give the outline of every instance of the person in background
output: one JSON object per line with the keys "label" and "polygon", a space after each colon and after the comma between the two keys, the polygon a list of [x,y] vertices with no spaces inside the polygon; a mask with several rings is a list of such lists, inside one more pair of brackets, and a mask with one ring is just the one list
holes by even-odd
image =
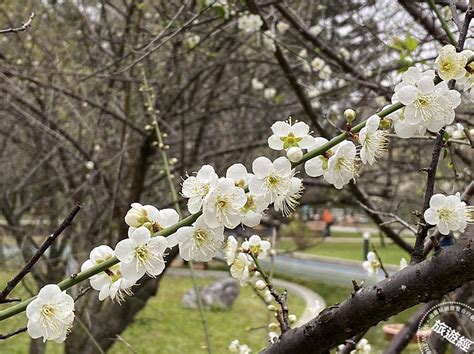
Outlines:
{"label": "person in background", "polygon": [[334,221],[334,219],[332,213],[327,209],[323,209],[322,215],[322,219],[325,223],[325,227],[323,236],[325,237],[323,238],[327,238],[331,237],[331,232],[330,228],[332,225]]}

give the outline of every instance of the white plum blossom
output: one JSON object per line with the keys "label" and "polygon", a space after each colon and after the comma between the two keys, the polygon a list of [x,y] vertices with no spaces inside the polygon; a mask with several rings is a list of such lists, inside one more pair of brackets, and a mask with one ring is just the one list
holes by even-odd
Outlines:
{"label": "white plum blossom", "polygon": [[187,198],[189,198],[188,203],[188,208],[189,212],[193,214],[198,212],[201,208],[205,199],[208,195],[211,189],[212,189],[217,185],[219,177],[215,172],[213,167],[209,165],[204,165],[198,172],[196,176],[188,176],[188,178],[183,181],[182,188],[182,195]]}
{"label": "white plum blossom", "polygon": [[[130,289],[136,282],[124,279],[122,275],[121,263],[112,266],[105,271],[92,276],[89,280],[92,288],[99,291],[99,300],[103,301],[109,296],[113,302],[116,298],[119,304],[125,300],[125,295],[131,296],[132,294]],[[81,267],[81,272],[85,271],[106,261],[116,255],[113,249],[106,245],[100,245],[91,250],[88,260],[83,263]]]}
{"label": "white plum blossom", "polygon": [[271,88],[265,88],[263,94],[265,98],[269,100],[274,98],[276,94],[276,90],[277,89],[269,87]]}
{"label": "white plum blossom", "polygon": [[[252,167],[254,174],[250,180],[249,187],[250,193],[256,196],[263,196],[267,204],[278,201],[281,203],[285,203],[291,187],[291,181],[295,173],[289,160],[284,157],[277,158],[274,162],[265,157],[259,157],[253,161]],[[284,207],[282,204],[282,210]]]}
{"label": "white plum blossom", "polygon": [[73,298],[60,289],[58,285],[54,284],[49,284],[42,287],[36,298],[29,303],[26,309],[26,315],[28,319],[27,328],[28,334],[34,339],[43,337],[43,343],[47,340],[53,340],[57,342],[64,342],[74,320],[74,302]]}
{"label": "white plum blossom", "polygon": [[262,33],[262,43],[263,45],[266,49],[271,51],[274,52],[276,51],[276,47],[275,40],[276,36],[272,31],[268,30],[267,30]]}
{"label": "white plum blossom", "polygon": [[234,353],[243,354],[250,354],[251,352],[251,350],[248,345],[239,343],[239,340],[235,339],[230,344],[228,348],[230,352]]}
{"label": "white plum blossom", "polygon": [[[457,80],[458,83],[462,85],[463,89],[463,91],[468,93],[471,100],[474,100],[474,62],[470,62],[467,66],[466,74],[462,77]],[[474,56],[474,51],[469,50],[465,50],[460,53],[465,56],[468,60]]]}
{"label": "white plum blossom", "polygon": [[274,209],[277,211],[281,211],[284,216],[289,216],[296,208],[299,204],[299,200],[301,199],[304,188],[302,179],[293,176],[290,180],[288,187],[285,192],[279,195],[274,202]]}
{"label": "white plum blossom", "polygon": [[315,26],[311,26],[308,30],[308,32],[310,32],[313,36],[317,36],[321,33],[323,29],[322,27],[318,25],[313,25]]}
{"label": "white plum blossom", "polygon": [[381,267],[381,265],[375,253],[373,252],[368,252],[367,256],[367,260],[363,262],[362,266],[367,273],[369,277],[376,275],[379,271]]}
{"label": "white plum blossom", "polygon": [[144,226],[150,229],[153,233],[157,232],[178,222],[179,220],[179,214],[173,209],[167,209],[159,210],[155,207],[151,205],[142,205],[138,203],[134,203],[130,206],[132,207],[127,213],[125,217],[125,221],[133,230],[138,227]]}
{"label": "white plum blossom", "polygon": [[324,60],[318,57],[316,57],[311,61],[311,65],[314,70],[317,71],[321,70],[326,64]]}
{"label": "white plum blossom", "polygon": [[256,78],[252,78],[251,83],[252,89],[257,90],[261,90],[265,87],[264,86],[263,82],[259,81],[259,79],[255,77]]}
{"label": "white plum blossom", "polygon": [[226,174],[226,178],[231,178],[234,182],[235,186],[242,188],[246,188],[248,185],[249,180],[251,176],[251,175],[243,164],[238,163],[232,165],[227,169]]}
{"label": "white plum blossom", "polygon": [[227,240],[226,245],[224,252],[224,258],[226,261],[228,266],[230,266],[234,261],[235,260],[238,243],[235,237],[233,236],[229,236]]}
{"label": "white plum blossom", "polygon": [[196,47],[200,42],[200,36],[196,34],[189,34],[186,36],[185,43],[188,49],[192,49]]}
{"label": "white plum blossom", "polygon": [[[324,175],[328,172],[328,160],[330,155],[333,155],[333,150],[329,149],[323,154],[315,157],[307,161],[304,166],[306,172],[309,176],[314,177],[318,177]],[[328,140],[322,137],[315,137],[311,145],[308,150],[312,151],[328,143]]]}
{"label": "white plum blossom", "polygon": [[447,235],[452,231],[464,232],[464,231],[468,223],[473,223],[473,216],[474,208],[470,206],[466,206],[466,203],[462,201],[459,192],[454,195],[446,196],[442,194],[436,194],[431,197],[429,207],[424,214],[424,218],[427,223],[436,226],[441,234]]}
{"label": "white plum blossom", "polygon": [[306,123],[297,121],[293,124],[290,118],[288,121],[278,121],[273,124],[271,128],[273,134],[268,139],[268,144],[271,149],[276,150],[288,150],[293,147],[296,147],[302,149],[307,149],[311,147],[313,143],[313,138],[310,134],[310,128]]}
{"label": "white plum blossom", "polygon": [[271,344],[275,343],[277,341],[279,337],[278,333],[274,332],[275,331],[270,331],[268,334],[268,339]]}
{"label": "white plum blossom", "polygon": [[331,76],[332,72],[331,68],[326,63],[322,58],[317,57],[312,60],[311,65],[312,69],[317,72],[318,72],[319,77],[324,80],[329,80]]}
{"label": "white plum blossom", "polygon": [[221,225],[231,229],[235,228],[241,221],[241,216],[240,211],[245,205],[247,201],[247,198],[243,189],[235,186],[234,181],[230,178],[226,178],[220,178],[216,186],[209,194],[203,207],[203,214],[205,222],[211,227],[217,227]]}
{"label": "white plum blossom", "polygon": [[247,254],[240,252],[234,260],[230,268],[230,272],[233,277],[239,280],[241,285],[246,285],[250,278],[251,272],[250,266],[252,265]]}
{"label": "white plum blossom", "polygon": [[269,204],[263,196],[257,196],[250,193],[246,193],[247,200],[245,204],[241,210],[242,224],[249,227],[255,227],[260,224],[260,222],[264,214],[264,212],[267,208]]}
{"label": "white plum blossom", "polygon": [[440,78],[445,81],[453,80],[457,80],[465,76],[466,72],[465,67],[467,63],[467,57],[461,53],[456,52],[456,48],[452,45],[446,45],[440,49],[439,54],[435,61],[435,68]]}
{"label": "white plum blossom", "polygon": [[454,119],[455,115],[454,109],[461,103],[460,94],[455,90],[450,90],[445,80],[435,85],[433,80],[435,74],[431,71],[422,73],[415,68],[411,68],[403,74],[402,82],[396,86],[393,101],[399,101],[406,106],[403,110],[403,124],[413,125],[425,128],[430,131],[437,132],[444,126],[452,123]]}
{"label": "white plum blossom", "polygon": [[457,123],[446,127],[445,131],[451,138],[456,139],[461,139],[465,138],[464,126],[460,123]]}
{"label": "white plum blossom", "polygon": [[371,346],[365,338],[362,338],[357,344],[355,349],[350,352],[350,354],[369,354],[371,351]]}
{"label": "white plum blossom", "polygon": [[255,32],[258,31],[263,24],[263,22],[259,15],[250,14],[248,15],[244,15],[240,17],[239,16],[238,22],[237,24],[239,29],[246,33],[250,34]]}
{"label": "white plum blossom", "polygon": [[380,120],[380,116],[374,115],[368,119],[364,128],[362,128],[359,134],[359,140],[361,144],[360,156],[361,160],[364,164],[368,164],[372,165],[378,157],[382,156],[385,151],[387,150],[388,140],[386,136],[387,132],[384,130],[379,130]]}
{"label": "white plum blossom", "polygon": [[426,132],[426,127],[417,123],[411,123],[407,121],[404,116],[404,109],[393,112],[386,117],[394,122],[393,124],[396,135],[402,138],[408,138],[412,137],[417,134],[420,135],[424,135]]}
{"label": "white plum blossom", "polygon": [[348,184],[357,174],[357,170],[358,166],[356,156],[356,148],[353,142],[348,141],[344,141],[336,146],[335,153],[329,158],[327,171],[324,175],[325,180],[329,183],[333,184],[337,189],[342,189],[344,185]]}
{"label": "white plum blossom", "polygon": [[167,238],[168,242],[170,246],[178,242],[180,256],[187,261],[191,260],[203,262],[208,262],[222,249],[224,242],[224,227],[220,225],[214,227],[210,227],[205,223],[203,215],[201,216],[190,226],[186,226],[179,228],[177,232]]}
{"label": "white plum blossom", "polygon": [[268,251],[271,247],[271,243],[269,241],[263,240],[262,240],[260,236],[256,235],[252,235],[250,238],[242,243],[242,249],[247,252],[251,255],[260,259],[262,259],[266,257]]}
{"label": "white plum blossom", "polygon": [[267,286],[267,285],[264,280],[258,279],[260,280],[257,280],[255,284],[255,288],[259,290],[264,290]]}
{"label": "white plum blossom", "polygon": [[168,243],[166,238],[162,236],[156,236],[152,238],[149,229],[145,227],[141,227],[129,232],[129,238],[122,240],[116,245],[115,252],[117,258],[122,262],[121,267],[122,274],[125,279],[131,281],[136,281],[146,274],[151,277],[155,277],[162,273],[165,267],[165,262],[163,258],[164,251],[168,248]]}
{"label": "white plum blossom", "polygon": [[289,25],[285,22],[283,21],[279,21],[276,26],[277,31],[282,34],[283,34],[289,29]]}
{"label": "white plum blossom", "polygon": [[[244,206],[240,210],[242,222],[245,226],[254,227],[258,225],[263,215],[264,210],[268,207],[268,204],[263,197],[259,196],[252,195],[251,193],[246,193],[246,202]],[[240,164],[234,164],[228,168],[226,174],[226,178],[231,178],[234,182],[235,186],[242,188],[247,188],[249,181],[253,174],[248,173],[244,165]]]}

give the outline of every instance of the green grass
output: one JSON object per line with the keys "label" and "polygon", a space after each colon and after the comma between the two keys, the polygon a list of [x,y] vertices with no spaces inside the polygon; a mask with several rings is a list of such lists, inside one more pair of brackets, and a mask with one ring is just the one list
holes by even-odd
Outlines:
{"label": "green grass", "polygon": [[[345,259],[347,260],[362,261],[363,255],[363,241],[362,239],[358,242],[335,242],[335,240],[331,240],[323,242],[300,251],[301,252],[321,256]],[[386,242],[385,247],[381,246],[379,239],[372,239],[371,242],[375,247],[381,258],[384,264],[399,265],[400,259],[403,257],[409,261],[409,255],[396,244]],[[285,241],[277,242],[277,249],[290,250],[297,248],[292,241]]]}
{"label": "green grass", "polygon": [[[181,308],[181,300],[185,291],[192,287],[191,279],[185,278],[166,276],[163,280],[158,294],[149,300],[146,307],[138,314],[135,320],[122,335],[123,339],[138,353],[164,353],[208,353],[204,347],[205,341],[198,311]],[[266,342],[267,325],[272,319],[264,304],[256,296],[250,287],[244,287],[231,310],[218,312],[208,311],[207,316],[215,353],[226,353],[228,346],[233,339],[239,339],[241,343],[248,344],[255,352],[265,346]],[[29,339],[28,334],[24,333],[0,342],[0,353],[21,354],[28,352]],[[26,325],[26,317],[23,313],[2,322],[0,333],[5,333]],[[303,312],[305,305],[302,299],[289,293],[289,306],[292,313],[299,315]],[[51,354],[58,354],[63,353],[63,345],[48,342],[46,353]],[[131,352],[124,343],[116,342],[109,353],[115,354]],[[12,274],[4,272],[0,272],[0,288]],[[11,296],[26,296],[25,290],[20,286]],[[215,280],[208,278],[198,279],[199,286],[204,286]],[[76,322],[74,330],[82,330]]]}

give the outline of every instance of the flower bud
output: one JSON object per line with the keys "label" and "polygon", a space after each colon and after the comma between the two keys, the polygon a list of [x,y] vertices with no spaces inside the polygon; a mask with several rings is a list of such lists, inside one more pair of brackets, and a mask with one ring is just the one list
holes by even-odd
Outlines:
{"label": "flower bud", "polygon": [[277,310],[276,306],[272,305],[268,305],[267,309],[270,311],[274,311],[273,312]]}
{"label": "flower bud", "polygon": [[273,322],[269,324],[268,327],[271,330],[275,330],[279,328],[279,325],[277,323]]}
{"label": "flower bud", "polygon": [[265,289],[267,285],[266,284],[263,280],[259,280],[255,283],[255,287],[259,290],[263,290]]}
{"label": "flower bud", "polygon": [[287,154],[288,159],[293,162],[297,162],[300,161],[303,156],[303,151],[298,147],[292,147],[288,149]]}
{"label": "flower bud", "polygon": [[87,161],[85,165],[86,169],[91,170],[93,170],[95,166],[94,162],[92,161]]}
{"label": "flower bud", "polygon": [[346,109],[344,112],[344,116],[347,122],[350,123],[355,120],[356,116],[356,112],[354,110],[350,109]]}
{"label": "flower bud", "polygon": [[380,120],[379,127],[380,130],[386,130],[390,129],[391,125],[391,120],[386,118],[384,118]]}
{"label": "flower bud", "polygon": [[293,314],[290,314],[288,317],[290,324],[292,324],[296,322],[297,320],[297,316]]}
{"label": "flower bud", "polygon": [[145,130],[149,131],[153,130],[153,126],[151,125],[146,125],[145,128]]}

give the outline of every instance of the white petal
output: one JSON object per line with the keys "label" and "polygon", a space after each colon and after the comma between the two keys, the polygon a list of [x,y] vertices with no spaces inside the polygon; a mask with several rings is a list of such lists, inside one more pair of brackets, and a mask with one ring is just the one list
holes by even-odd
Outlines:
{"label": "white petal", "polygon": [[39,291],[38,296],[39,299],[43,299],[48,300],[62,293],[62,292],[58,285],[54,284],[47,284]]}
{"label": "white petal", "polygon": [[297,122],[292,126],[292,130],[296,138],[297,137],[302,137],[308,134],[309,132],[309,125],[303,122]]}
{"label": "white petal", "polygon": [[156,221],[157,221],[159,225],[165,228],[166,228],[175,224],[178,223],[179,219],[179,214],[173,209],[164,209],[159,211],[158,217]]}
{"label": "white petal", "polygon": [[318,177],[322,175],[324,171],[323,168],[323,161],[320,156],[318,156],[306,162],[304,166],[305,170],[305,171],[309,176],[314,177]]}
{"label": "white petal", "polygon": [[147,228],[142,226],[142,227],[137,228],[133,233],[130,238],[132,241],[134,245],[142,245],[148,242],[148,241],[151,237],[150,230]]}
{"label": "white petal", "polygon": [[145,273],[145,269],[141,269],[141,268],[137,269],[137,265],[135,261],[133,261],[129,263],[121,263],[121,271],[124,279],[135,282],[139,280]]}
{"label": "white petal", "polygon": [[279,136],[275,135],[273,135],[268,138],[268,144],[271,149],[276,150],[282,150],[284,145],[283,141],[281,140]]}
{"label": "white petal", "polygon": [[132,240],[128,239],[126,239],[121,241],[116,245],[115,250],[116,257],[121,261],[125,262],[129,262],[131,261],[133,257],[131,253],[133,248],[133,244]]}
{"label": "white petal", "polygon": [[281,121],[277,121],[272,125],[271,129],[275,135],[282,136],[287,136],[291,131],[291,127],[287,122]]}
{"label": "white petal", "polygon": [[436,194],[432,196],[429,203],[431,208],[439,208],[443,207],[447,205],[447,199],[445,195],[441,194]]}
{"label": "white petal", "polygon": [[418,89],[414,86],[409,85],[400,89],[397,94],[398,94],[398,98],[400,102],[406,105],[413,103],[416,99],[418,95]]}
{"label": "white petal", "polygon": [[226,172],[226,176],[227,178],[231,178],[234,182],[238,182],[242,180],[246,180],[248,175],[248,173],[246,167],[242,164],[238,163],[233,165],[228,168]]}
{"label": "white petal", "polygon": [[291,172],[291,162],[285,157],[278,157],[273,163],[274,168],[281,173],[288,174]]}
{"label": "white petal", "polygon": [[44,329],[41,325],[39,321],[28,321],[27,327],[28,333],[29,334],[31,338],[35,339],[46,335],[44,331]]}
{"label": "white petal", "polygon": [[267,176],[273,168],[273,164],[272,163],[268,158],[264,157],[258,157],[253,161],[252,166],[253,173],[259,178],[263,178]]}
{"label": "white petal", "polygon": [[432,225],[436,225],[439,221],[436,210],[431,208],[430,208],[426,210],[424,214],[424,218],[426,222]]}

